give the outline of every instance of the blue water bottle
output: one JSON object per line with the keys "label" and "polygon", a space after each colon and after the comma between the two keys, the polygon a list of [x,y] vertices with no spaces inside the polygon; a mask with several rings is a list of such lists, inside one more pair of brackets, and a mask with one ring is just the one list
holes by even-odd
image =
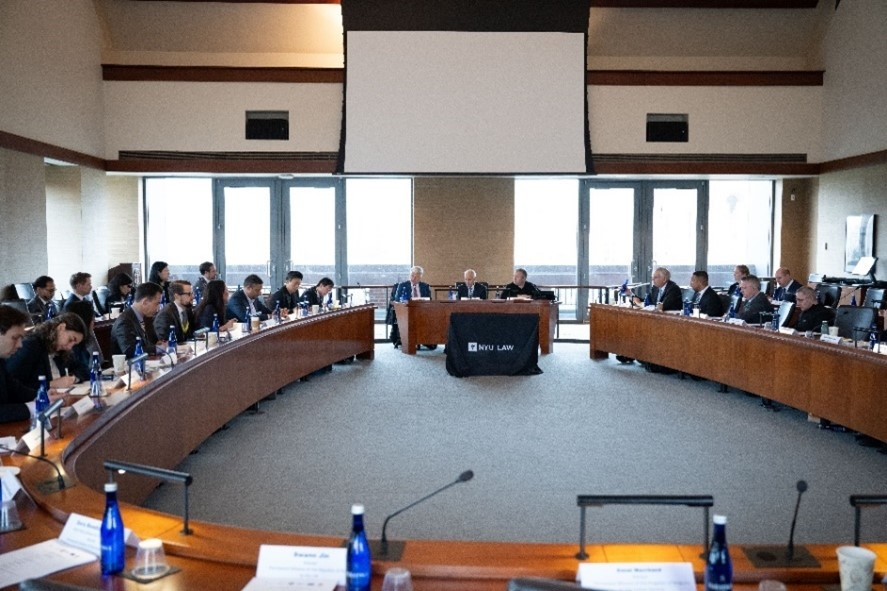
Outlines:
{"label": "blue water bottle", "polygon": [[364,506],[360,504],[354,504],[351,509],[353,524],[347,547],[346,587],[348,591],[369,591],[371,580],[371,557],[370,550],[363,524]]}
{"label": "blue water bottle", "polygon": [[652,305],[650,294],[649,293],[645,296],[644,303],[644,307],[648,307],[648,306]]}
{"label": "blue water bottle", "polygon": [[873,322],[869,330],[869,348],[873,351],[880,352],[880,337],[878,328],[876,322]]}
{"label": "blue water bottle", "polygon": [[778,312],[773,312],[771,323],[771,329],[775,331],[778,331],[780,327],[780,316]]}
{"label": "blue water bottle", "polygon": [[56,315],[55,304],[51,301],[47,303],[45,310],[43,320],[46,321],[50,320]]}
{"label": "blue water bottle", "polygon": [[855,293],[853,293],[851,299],[850,305],[854,307],[855,307],[858,305]]}
{"label": "blue water bottle", "polygon": [[213,319],[211,328],[211,332],[215,333],[218,338],[220,335],[220,325],[219,321],[218,314],[213,314]]}
{"label": "blue water bottle", "polygon": [[160,304],[161,308],[168,304],[168,299],[167,294],[165,288],[161,293],[161,299]]}
{"label": "blue water bottle", "polygon": [[197,305],[199,305],[201,297],[201,293],[199,288],[195,285],[194,287],[193,285],[193,306],[196,308]]}
{"label": "blue water bottle", "polygon": [[167,342],[167,352],[170,354],[175,354],[177,350],[177,338],[175,326],[170,324],[168,337]]}
{"label": "blue water bottle", "polygon": [[119,573],[123,570],[125,560],[124,527],[117,499],[117,482],[111,482],[104,485],[104,490],[106,494],[106,505],[100,529],[101,551],[101,571],[103,575],[111,575]]}
{"label": "blue water bottle", "polygon": [[732,591],[733,571],[725,533],[726,517],[722,515],[713,515],[714,530],[713,539],[708,552],[704,580],[704,591]]}
{"label": "blue water bottle", "polygon": [[102,409],[101,395],[102,393],[101,380],[101,364],[98,352],[93,352],[90,367],[90,388],[89,395],[93,402],[93,406],[97,411]]}
{"label": "blue water bottle", "polygon": [[279,324],[281,320],[281,316],[280,305],[279,301],[277,302],[276,303],[275,308],[272,314],[272,319],[275,324]]}
{"label": "blue water bottle", "polygon": [[[138,357],[144,354],[144,350],[142,344],[141,338],[136,336],[136,342],[134,350],[134,357]],[[145,370],[145,361],[140,361],[135,364],[136,369],[139,374],[143,374]]]}
{"label": "blue water bottle", "polygon": [[129,308],[132,306],[134,295],[133,291],[130,291],[129,295],[128,293],[124,302],[124,306],[125,308]]}
{"label": "blue water bottle", "polygon": [[48,394],[48,388],[46,376],[40,375],[38,378],[39,383],[35,403],[35,416],[32,422],[32,428],[36,428],[38,425],[38,421],[37,416],[44,411],[50,406],[50,400]]}
{"label": "blue water bottle", "polygon": [[692,310],[692,303],[688,300],[683,302],[683,316],[687,317],[691,316]]}

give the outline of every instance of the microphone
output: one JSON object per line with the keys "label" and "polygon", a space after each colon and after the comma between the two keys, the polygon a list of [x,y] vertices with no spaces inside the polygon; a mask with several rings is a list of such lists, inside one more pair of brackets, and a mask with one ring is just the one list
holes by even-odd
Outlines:
{"label": "microphone", "polygon": [[401,558],[405,544],[405,542],[388,542],[386,532],[389,520],[398,515],[451,487],[457,484],[470,481],[474,476],[473,470],[466,470],[459,475],[457,479],[435,491],[386,517],[383,524],[382,534],[377,547],[371,550],[373,555],[388,561],[397,561]]}
{"label": "microphone", "polygon": [[65,480],[59,467],[53,462],[45,458],[20,451],[1,444],[0,449],[9,452],[29,457],[48,464],[53,467],[57,475],[56,479],[46,481],[36,484],[39,491],[44,494],[49,494],[72,487],[73,483]]}
{"label": "microphone", "polygon": [[794,554],[794,536],[799,507],[801,500],[802,494],[807,490],[808,486],[805,480],[799,480],[796,485],[798,493],[793,518],[791,524],[789,540],[787,546],[786,556],[789,562],[793,560]]}

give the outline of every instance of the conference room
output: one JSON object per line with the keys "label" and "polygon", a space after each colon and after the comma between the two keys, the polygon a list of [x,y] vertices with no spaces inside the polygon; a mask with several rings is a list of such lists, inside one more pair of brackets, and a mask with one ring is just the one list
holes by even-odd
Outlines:
{"label": "conference room", "polygon": [[[874,0],[780,0],[775,7],[718,7],[716,2],[560,2],[546,10],[529,1],[505,20],[467,3],[413,12],[394,2],[375,2],[370,12],[353,3],[98,1],[1,4],[0,77],[6,90],[0,116],[0,245],[0,281],[5,286],[52,275],[60,286],[75,271],[88,271],[99,285],[119,263],[168,261],[173,275],[194,281],[200,262],[213,260],[231,289],[253,272],[275,291],[289,270],[303,271],[306,286],[331,276],[343,301],[359,304],[303,324],[323,356],[280,375],[267,368],[246,340],[196,363],[214,374],[212,361],[238,352],[270,380],[231,399],[225,410],[210,413],[161,463],[172,470],[225,442],[278,420],[287,405],[310,417],[313,384],[328,393],[360,391],[359,374],[384,382],[412,376],[424,389],[461,388],[496,408],[517,430],[519,418],[491,395],[530,387],[545,405],[519,396],[526,417],[558,405],[556,394],[585,382],[631,395],[613,411],[633,409],[639,394],[663,387],[726,421],[734,412],[761,421],[756,402],[737,390],[715,399],[716,383],[694,383],[589,358],[589,305],[598,305],[596,287],[647,282],[654,267],[668,266],[681,286],[695,269],[708,269],[713,285],[727,286],[735,263],[747,263],[764,278],[787,266],[802,283],[812,274],[844,276],[848,216],[873,215],[874,275],[882,276],[885,163],[884,48],[870,46],[886,9]],[[539,356],[540,376],[449,379],[442,349],[407,356],[384,340],[388,294],[415,263],[425,267],[425,281],[445,291],[471,267],[489,285],[506,285],[517,267],[527,268],[530,281],[559,293],[558,325],[551,354]],[[571,486],[550,538],[507,541],[462,524],[431,536],[417,524],[394,521],[416,588],[503,588],[507,579],[526,574],[569,580],[577,572],[578,494],[714,494],[719,505],[728,486],[685,488],[678,478],[661,487],[601,488],[583,468],[586,485]],[[196,539],[179,538],[179,512],[126,508],[142,537],[162,536],[168,554],[183,570],[165,580],[188,588],[242,588],[254,574],[259,544],[336,545],[347,532],[348,507],[318,508],[313,499],[308,505],[343,522],[332,532],[296,523],[281,532],[251,526],[242,548],[212,542],[231,538],[231,523],[198,518]],[[53,452],[78,484],[71,492],[37,497],[42,507],[22,506],[26,545],[57,536],[69,511],[101,514],[102,459],[134,460],[123,425],[102,417],[75,437],[73,427]],[[485,438],[461,452],[449,435],[402,492],[366,492],[370,537],[377,537],[383,517],[470,468],[478,475],[434,502],[455,505],[468,498],[488,508],[498,489],[484,481],[497,471],[519,481],[520,466],[499,469],[480,453]],[[632,536],[645,520],[616,511],[635,530],[595,531],[593,558],[651,560],[659,553],[686,560],[700,573],[701,515],[668,517],[654,509],[678,535],[649,540]],[[749,588],[768,576],[803,586],[838,582],[834,546],[852,542],[852,508],[796,466],[768,497],[793,502],[795,480],[810,479],[810,501],[841,505],[842,538],[815,541],[823,566],[812,575],[799,568],[759,570],[737,559],[736,573]],[[880,454],[856,446],[851,434],[825,433],[789,408],[762,420],[783,440],[825,439],[842,451],[878,469]],[[166,440],[188,430],[182,419],[154,413],[174,387],[200,375],[184,366],[154,393],[120,414],[157,425]],[[370,350],[362,323],[347,345],[320,345],[326,322],[353,320],[369,325]],[[750,519],[730,522],[737,544],[777,543]],[[96,587],[97,565],[53,575],[56,580]],[[256,335],[263,347],[305,330],[296,322]],[[351,355],[370,356],[302,384],[293,380]],[[46,480],[46,467],[6,457],[29,482]],[[281,387],[287,392],[254,416],[239,413]],[[543,439],[536,456],[559,467],[557,442]],[[501,433],[495,414],[463,432]],[[133,500],[144,501],[153,486],[132,482]],[[881,536],[866,528],[862,541],[875,549]],[[104,436],[122,457],[101,457]],[[407,403],[385,396],[385,416]],[[411,446],[382,445],[403,460]],[[656,440],[663,450],[680,450],[675,438]],[[640,411],[627,422],[646,433],[646,428]],[[374,563],[379,582],[390,563]],[[223,566],[204,583],[210,563]],[[303,475],[324,472],[299,463]],[[681,407],[658,407],[671,418]],[[486,45],[491,32],[505,44]],[[320,496],[306,484],[301,496]],[[570,398],[581,409],[590,401]]]}

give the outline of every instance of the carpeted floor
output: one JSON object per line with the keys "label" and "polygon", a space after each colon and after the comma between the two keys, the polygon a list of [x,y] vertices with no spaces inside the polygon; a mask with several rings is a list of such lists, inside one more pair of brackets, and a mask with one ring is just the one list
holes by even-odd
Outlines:
{"label": "carpeted floor", "polygon": [[[713,494],[716,511],[727,514],[730,540],[735,543],[782,543],[787,539],[799,478],[810,484],[801,506],[796,535],[798,543],[849,542],[853,534],[853,514],[848,495],[886,493],[887,456],[856,444],[853,435],[820,430],[798,411],[767,412],[756,398],[738,392],[718,393],[714,384],[645,372],[640,366],[588,360],[588,344],[556,344],[554,354],[540,357],[541,376],[453,378],[446,374],[442,349],[410,357],[378,343],[375,361],[334,366],[334,371],[288,387],[284,395],[261,405],[262,414],[244,414],[207,441],[177,469],[193,473],[191,509],[195,519],[263,529],[347,535],[353,501],[366,504],[369,537],[379,537],[384,517],[450,482],[466,469],[475,470],[475,480],[459,485],[391,520],[388,539],[417,538],[575,542],[579,535],[578,494]],[[680,507],[608,507],[588,509],[588,541],[702,543],[703,511]],[[869,509],[863,514],[863,540],[887,540],[887,510]],[[145,505],[173,513],[181,513],[181,490],[165,485]]]}

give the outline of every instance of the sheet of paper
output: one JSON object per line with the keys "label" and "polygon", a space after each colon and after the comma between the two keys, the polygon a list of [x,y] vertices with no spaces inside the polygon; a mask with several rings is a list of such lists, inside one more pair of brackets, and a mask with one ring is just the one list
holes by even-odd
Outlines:
{"label": "sheet of paper", "polygon": [[336,587],[336,580],[326,580],[306,581],[283,579],[254,577],[243,589],[243,591],[333,591]]}
{"label": "sheet of paper", "polygon": [[258,578],[266,579],[271,578],[304,581],[320,581],[329,580],[345,586],[346,558],[346,548],[268,545],[261,545],[259,555],[256,574]]}
{"label": "sheet of paper", "polygon": [[581,587],[609,591],[696,591],[696,585],[691,563],[580,563],[577,577]]}
{"label": "sheet of paper", "polygon": [[2,500],[4,501],[14,499],[15,496],[22,487],[19,479],[17,476],[19,469],[15,467],[5,467],[0,468],[0,488],[2,488]]}
{"label": "sheet of paper", "polygon": [[0,554],[0,588],[14,585],[30,578],[39,578],[63,570],[98,560],[97,556],[64,544],[55,539],[51,539],[34,545]]}

